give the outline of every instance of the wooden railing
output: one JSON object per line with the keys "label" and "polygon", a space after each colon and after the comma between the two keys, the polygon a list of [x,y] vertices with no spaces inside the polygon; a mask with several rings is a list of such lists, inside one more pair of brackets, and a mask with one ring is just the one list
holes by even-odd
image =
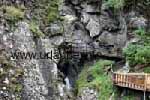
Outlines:
{"label": "wooden railing", "polygon": [[120,86],[121,87],[125,87],[133,89],[145,91],[149,91],[150,93],[150,74],[144,73],[120,73],[117,72],[113,73],[113,79],[112,77],[114,85]]}

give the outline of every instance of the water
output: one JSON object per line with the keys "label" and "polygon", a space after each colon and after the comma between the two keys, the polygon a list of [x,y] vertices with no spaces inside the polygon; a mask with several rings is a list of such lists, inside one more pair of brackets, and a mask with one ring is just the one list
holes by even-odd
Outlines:
{"label": "water", "polygon": [[67,76],[65,79],[67,89],[70,90],[71,88],[70,81],[69,83],[69,78]]}
{"label": "water", "polygon": [[129,62],[127,60],[124,67],[123,65],[123,71],[127,73],[129,72]]}

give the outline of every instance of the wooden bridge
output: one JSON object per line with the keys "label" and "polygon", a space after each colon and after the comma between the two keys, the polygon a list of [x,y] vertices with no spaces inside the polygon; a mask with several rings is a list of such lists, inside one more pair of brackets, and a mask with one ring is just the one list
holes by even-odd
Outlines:
{"label": "wooden bridge", "polygon": [[114,85],[121,87],[123,87],[128,88],[136,90],[140,90],[144,92],[144,100],[146,100],[146,92],[150,92],[150,74],[144,73],[127,73],[113,72],[113,79],[112,77]]}
{"label": "wooden bridge", "polygon": [[148,91],[146,92],[150,92],[150,74],[144,73],[122,73],[116,72],[114,73],[113,74],[113,81],[114,85],[122,87],[125,87],[137,90],[141,90],[145,92]]}

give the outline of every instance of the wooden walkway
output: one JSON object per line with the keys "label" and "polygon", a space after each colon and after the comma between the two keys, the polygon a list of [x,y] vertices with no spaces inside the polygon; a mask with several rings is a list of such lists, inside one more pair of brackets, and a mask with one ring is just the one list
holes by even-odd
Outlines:
{"label": "wooden walkway", "polygon": [[145,91],[150,92],[150,74],[144,73],[122,73],[117,72],[113,73],[113,79],[112,77],[114,85],[122,87],[125,87],[137,90]]}

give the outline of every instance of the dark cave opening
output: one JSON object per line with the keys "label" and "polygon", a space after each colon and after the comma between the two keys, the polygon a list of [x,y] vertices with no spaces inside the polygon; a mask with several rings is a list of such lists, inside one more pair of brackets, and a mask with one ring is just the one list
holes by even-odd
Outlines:
{"label": "dark cave opening", "polygon": [[[63,75],[62,79],[63,79],[64,84],[66,84],[65,80],[66,76],[69,80],[71,87],[74,87],[77,79],[78,79],[78,76],[82,70],[85,64],[92,64],[93,62],[94,61],[99,59],[110,60],[116,62],[114,63],[121,62],[125,59],[124,58],[118,57],[112,57],[101,55],[94,54],[92,53],[82,52],[66,51],[68,52],[63,51],[61,54],[61,56],[70,55],[71,55],[70,58],[66,58],[62,57],[59,62],[58,64],[58,68],[59,70]],[[68,45],[64,44],[63,47],[64,48],[68,48],[67,47],[69,48]],[[78,53],[78,55],[81,55],[79,56],[71,56],[77,53]],[[72,50],[74,49],[66,49],[68,50]],[[65,50],[61,48],[61,47],[59,48],[63,50]]]}
{"label": "dark cave opening", "polygon": [[60,59],[59,63],[58,64],[58,69],[61,70],[59,71],[63,73],[63,82],[66,84],[64,80],[65,80],[66,77],[68,77],[71,87],[74,87],[75,85],[76,79],[77,81],[78,76],[81,71],[83,67],[85,62],[89,61],[89,59],[88,54],[82,53],[83,54],[80,53],[78,54],[82,56],[78,57],[73,57],[73,55],[71,59]]}
{"label": "dark cave opening", "polygon": [[[57,66],[61,74],[63,74],[62,78],[64,83],[65,84],[66,84],[65,79],[68,78],[70,83],[71,87],[75,87],[76,80],[78,79],[78,76],[84,67],[85,63],[86,64],[90,65],[94,63],[95,60],[103,59],[104,60],[110,60],[115,62],[115,63],[119,62],[123,62],[121,61],[125,59],[124,58],[118,57],[111,57],[103,55],[96,54],[92,51],[93,52],[85,52],[79,51],[75,51],[72,46],[69,45],[69,43],[62,43],[62,44],[59,48],[60,53],[61,57],[61,58]],[[78,56],[73,56],[75,55],[80,55]],[[65,56],[67,55],[67,57],[63,57]],[[78,28],[77,26],[76,28]]]}

